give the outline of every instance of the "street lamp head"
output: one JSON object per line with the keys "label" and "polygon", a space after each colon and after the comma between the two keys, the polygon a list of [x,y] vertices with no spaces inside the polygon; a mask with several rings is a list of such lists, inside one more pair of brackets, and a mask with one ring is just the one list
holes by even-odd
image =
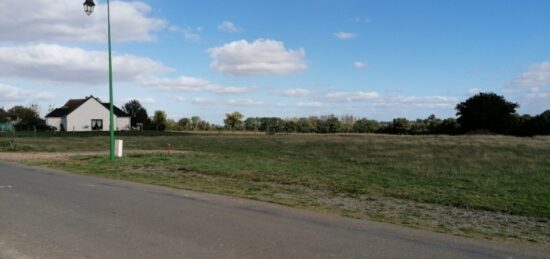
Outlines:
{"label": "street lamp head", "polygon": [[83,4],[85,13],[88,15],[90,15],[92,14],[94,10],[95,4],[93,0],[85,0],[85,2]]}

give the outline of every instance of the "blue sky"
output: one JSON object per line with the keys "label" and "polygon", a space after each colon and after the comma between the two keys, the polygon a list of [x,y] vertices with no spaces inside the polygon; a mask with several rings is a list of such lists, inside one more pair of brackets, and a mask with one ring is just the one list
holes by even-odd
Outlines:
{"label": "blue sky", "polygon": [[[271,116],[288,117],[331,114],[342,115],[346,114],[383,120],[399,117],[414,119],[434,114],[440,117],[454,116],[454,105],[480,91],[494,91],[522,105],[518,112],[536,114],[550,108],[550,36],[546,28],[550,23],[550,1],[369,1],[365,0],[197,1],[143,0],[111,2],[115,63],[115,99],[118,106],[133,98],[140,100],[150,113],[158,109],[165,110],[172,119],[197,115],[214,123],[221,123],[225,113],[238,110],[246,116]],[[3,0],[0,4],[0,104],[6,107],[18,104],[38,103],[44,115],[50,107],[61,106],[67,99],[84,97],[90,93],[107,101],[105,19],[105,1],[96,1],[99,5],[89,18],[83,13],[81,0],[60,0],[58,6],[46,0]]]}

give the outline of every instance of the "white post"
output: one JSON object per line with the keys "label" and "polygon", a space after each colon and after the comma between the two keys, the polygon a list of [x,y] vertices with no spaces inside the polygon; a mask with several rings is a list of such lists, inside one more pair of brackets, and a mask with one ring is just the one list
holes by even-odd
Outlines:
{"label": "white post", "polygon": [[123,140],[118,139],[116,140],[115,141],[115,156],[119,158],[121,158],[123,155]]}

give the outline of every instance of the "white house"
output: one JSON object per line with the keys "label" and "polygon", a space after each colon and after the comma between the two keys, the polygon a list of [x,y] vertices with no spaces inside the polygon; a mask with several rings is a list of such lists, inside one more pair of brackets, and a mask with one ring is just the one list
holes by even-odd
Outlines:
{"label": "white house", "polygon": [[[46,124],[56,127],[59,131],[109,131],[110,122],[109,115],[109,103],[102,103],[99,99],[92,96],[90,96],[83,99],[70,99],[63,107],[55,109],[46,116]],[[129,130],[131,123],[131,117],[126,113],[114,105],[113,109],[114,113],[114,130]]]}

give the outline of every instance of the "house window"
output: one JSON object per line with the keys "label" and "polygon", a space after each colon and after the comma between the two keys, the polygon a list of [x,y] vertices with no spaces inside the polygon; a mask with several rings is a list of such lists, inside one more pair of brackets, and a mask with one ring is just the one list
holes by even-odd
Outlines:
{"label": "house window", "polygon": [[99,119],[93,119],[92,118],[91,123],[92,130],[96,131],[99,130],[103,130],[103,120]]}

